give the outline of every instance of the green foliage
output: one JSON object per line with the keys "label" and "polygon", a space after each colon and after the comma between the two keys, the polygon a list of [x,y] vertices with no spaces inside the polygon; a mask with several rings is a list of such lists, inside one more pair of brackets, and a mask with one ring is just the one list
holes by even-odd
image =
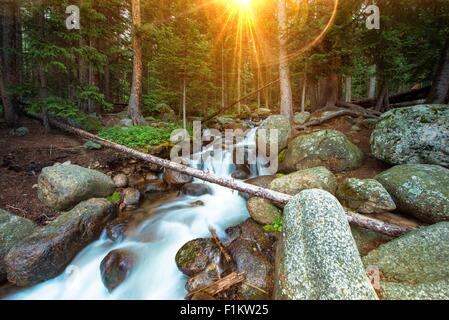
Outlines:
{"label": "green foliage", "polygon": [[97,119],[84,113],[79,111],[75,105],[74,105],[68,100],[55,96],[50,96],[41,101],[34,101],[28,108],[29,111],[35,113],[41,113],[45,106],[49,115],[55,117],[61,118],[69,122],[69,124],[83,129],[89,131],[97,131],[102,127],[102,123]]}
{"label": "green foliage", "polygon": [[268,232],[282,232],[283,230],[283,219],[282,217],[278,217],[273,223],[268,225],[264,226],[264,230]]}
{"label": "green foliage", "polygon": [[148,146],[154,146],[169,141],[173,130],[177,129],[176,125],[171,125],[165,128],[155,128],[148,126],[135,126],[127,128],[118,127],[104,128],[98,134],[100,137],[125,146],[138,149]]}
{"label": "green foliage", "polygon": [[116,191],[117,192],[115,192],[106,198],[108,201],[114,204],[118,204],[121,200],[121,196],[120,193]]}
{"label": "green foliage", "polygon": [[97,86],[91,85],[85,85],[80,88],[80,92],[78,93],[78,97],[81,101],[85,102],[89,101],[89,98],[95,104],[101,107],[104,112],[111,112],[113,109],[113,105],[110,103],[106,101],[104,94],[102,94]]}

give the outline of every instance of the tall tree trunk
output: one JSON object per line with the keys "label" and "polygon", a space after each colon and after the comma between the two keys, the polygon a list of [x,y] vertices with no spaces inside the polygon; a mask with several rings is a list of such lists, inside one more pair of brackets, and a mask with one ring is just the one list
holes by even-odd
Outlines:
{"label": "tall tree trunk", "polygon": [[340,78],[338,74],[334,73],[332,73],[325,79],[324,83],[324,87],[321,94],[322,96],[321,103],[321,107],[325,106],[326,107],[334,107],[336,102],[338,101],[339,96]]}
{"label": "tall tree trunk", "polygon": [[305,112],[306,104],[307,83],[307,74],[308,70],[307,66],[307,62],[305,62],[304,75],[302,92],[301,101],[301,112],[303,113]]}
{"label": "tall tree trunk", "polygon": [[279,63],[280,85],[280,110],[281,114],[287,116],[291,120],[293,116],[293,102],[291,85],[290,78],[290,73],[288,61],[287,42],[287,22],[286,5],[285,0],[277,0],[278,14],[279,42]]}
{"label": "tall tree trunk", "polygon": [[346,76],[345,79],[345,102],[346,102],[350,103],[352,100],[352,79],[350,76]]}
{"label": "tall tree trunk", "polygon": [[0,56],[0,95],[2,99],[2,103],[4,111],[4,115],[6,122],[6,124],[10,127],[14,127],[16,123],[17,118],[16,113],[12,105],[9,97],[7,93],[5,82],[5,75],[3,71],[4,67],[3,66],[3,59],[1,53]]}
{"label": "tall tree trunk", "polygon": [[[370,99],[375,97],[376,93],[377,78],[375,75],[370,78],[368,94],[368,98],[370,98]],[[375,67],[374,65],[375,70],[377,69],[376,65]]]}
{"label": "tall tree trunk", "polygon": [[[87,63],[84,57],[80,56],[79,59],[78,71],[79,75],[79,82],[82,88],[83,87],[89,82],[89,76]],[[83,101],[80,100],[79,103],[78,107],[80,111],[86,112],[88,110],[88,106],[87,102]],[[79,42],[80,49],[86,47],[86,43],[85,39],[83,35],[81,35]]]}
{"label": "tall tree trunk", "polygon": [[131,0],[132,8],[133,36],[132,42],[133,48],[133,69],[131,93],[129,98],[128,113],[132,120],[135,125],[144,124],[144,119],[141,113],[142,82],[143,75],[142,56],[142,47],[140,30],[141,24],[140,0]]}
{"label": "tall tree trunk", "polygon": [[183,128],[185,129],[187,128],[187,124],[186,109],[186,88],[187,86],[186,81],[186,77],[184,74],[183,85],[183,95],[182,106],[182,110]]}
{"label": "tall tree trunk", "polygon": [[380,111],[382,110],[386,100],[386,96],[388,96],[388,85],[386,81],[384,79],[381,84],[381,85],[375,108],[376,111]]}
{"label": "tall tree trunk", "polygon": [[445,103],[448,96],[449,90],[449,37],[446,41],[436,72],[433,82],[431,91],[427,99],[427,103],[434,103],[438,104]]}
{"label": "tall tree trunk", "polygon": [[13,127],[16,125],[17,119],[17,113],[20,107],[19,102],[19,97],[15,95],[10,95],[8,92],[11,88],[20,84],[20,62],[21,36],[20,13],[20,9],[19,2],[11,0],[3,3],[0,9],[1,21],[2,41],[1,45],[2,49],[0,53],[2,56],[2,64],[1,62],[3,87],[2,94],[2,100],[6,101],[4,106],[5,112],[5,119],[8,126]]}
{"label": "tall tree trunk", "polygon": [[225,94],[225,76],[224,49],[224,38],[223,38],[221,46],[221,96],[222,102],[221,107],[222,111],[224,109],[226,105]]}

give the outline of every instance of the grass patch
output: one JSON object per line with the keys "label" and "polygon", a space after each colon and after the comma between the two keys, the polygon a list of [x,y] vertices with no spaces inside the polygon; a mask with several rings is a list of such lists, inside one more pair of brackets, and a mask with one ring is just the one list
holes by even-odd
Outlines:
{"label": "grass patch", "polygon": [[123,128],[118,126],[102,129],[97,133],[100,137],[119,144],[127,146],[127,147],[140,149],[149,146],[156,146],[162,143],[169,141],[173,130],[178,129],[178,125],[171,125],[165,128],[155,128],[148,126],[136,126]]}

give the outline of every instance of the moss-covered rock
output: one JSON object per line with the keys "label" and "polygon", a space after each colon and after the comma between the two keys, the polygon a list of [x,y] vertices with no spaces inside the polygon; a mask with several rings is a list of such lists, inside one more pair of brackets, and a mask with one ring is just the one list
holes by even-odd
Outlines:
{"label": "moss-covered rock", "polygon": [[375,249],[381,245],[391,240],[391,238],[389,237],[370,230],[355,226],[351,226],[351,232],[360,254],[362,257],[367,255],[371,251]]}
{"label": "moss-covered rock", "polygon": [[377,158],[393,165],[406,164],[416,164],[420,163],[429,164],[434,164],[449,167],[449,105],[417,105],[417,106],[395,109],[388,112],[382,115],[371,136],[371,150],[373,155]]}
{"label": "moss-covered rock", "polygon": [[392,299],[431,299],[435,297],[449,298],[449,270],[448,266],[449,258],[449,222],[442,222],[428,227],[420,228],[387,243],[370,252],[363,260],[366,267],[371,266],[377,266],[383,275],[381,286],[383,298]]}
{"label": "moss-covered rock", "polygon": [[205,270],[209,264],[212,251],[216,250],[216,247],[211,240],[207,239],[200,238],[188,242],[180,248],[176,255],[175,259],[178,269],[185,274],[191,277]]}
{"label": "moss-covered rock", "polygon": [[377,213],[384,211],[392,211],[396,209],[396,206],[393,200],[385,188],[377,181],[373,179],[362,180],[353,178],[346,179],[338,186],[336,195],[343,206],[364,214]]}
{"label": "moss-covered rock", "polygon": [[[270,150],[270,145],[276,141],[271,141],[271,136],[270,134],[271,130],[277,130],[278,136],[277,142],[279,151],[283,149],[287,146],[289,138],[291,134],[291,128],[290,123],[287,117],[282,115],[273,115],[264,120],[259,127],[257,134],[259,144],[260,143],[266,143],[267,149],[265,150]],[[265,133],[263,135],[261,130],[265,130]]]}
{"label": "moss-covered rock", "polygon": [[35,224],[31,221],[27,219],[17,216],[5,210],[0,209],[0,282],[6,279],[6,271],[4,261],[5,256],[12,247],[23,239],[30,235],[36,228]]}
{"label": "moss-covered rock", "polygon": [[297,137],[289,143],[287,151],[283,160],[280,165],[280,172],[289,173],[313,167],[324,166],[333,172],[339,172],[357,169],[362,165],[363,159],[363,152],[354,144],[341,132],[334,130],[323,130],[307,134],[305,134]]}
{"label": "moss-covered rock", "polygon": [[69,164],[63,164],[44,168],[38,179],[38,198],[47,206],[56,210],[69,210],[77,204],[91,198],[102,197],[106,197],[113,193],[115,189],[115,185],[112,179],[108,176],[100,172],[75,165]]}
{"label": "moss-covered rock", "polygon": [[272,190],[291,195],[295,195],[306,189],[322,189],[334,194],[337,187],[337,181],[335,175],[326,168],[324,167],[317,167],[303,170],[286,175],[273,180],[270,185],[270,189]]}
{"label": "moss-covered rock", "polygon": [[259,223],[263,225],[267,225],[271,224],[277,220],[281,216],[282,212],[268,200],[256,197],[253,197],[248,200],[247,204],[247,208],[252,219]]}
{"label": "moss-covered rock", "polygon": [[114,212],[115,208],[113,204],[105,199],[91,199],[79,204],[69,212],[62,213],[57,219],[51,222],[46,227],[38,228],[31,234],[11,248],[5,259],[8,280],[13,283],[20,286],[26,286],[50,279],[61,273],[73,259],[82,249],[93,241],[98,239],[108,221],[114,217]]}
{"label": "moss-covered rock", "polygon": [[403,212],[424,221],[432,223],[449,220],[449,170],[440,166],[419,164],[417,165],[404,165],[396,166],[376,176],[375,179],[382,184],[393,198],[398,208]]}

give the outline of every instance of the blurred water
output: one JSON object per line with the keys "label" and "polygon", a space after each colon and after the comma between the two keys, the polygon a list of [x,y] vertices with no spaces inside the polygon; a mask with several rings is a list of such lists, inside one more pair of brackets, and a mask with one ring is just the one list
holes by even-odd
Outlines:
{"label": "blurred water", "polygon": [[[119,243],[111,241],[103,234],[99,240],[93,243],[80,252],[63,274],[55,278],[9,296],[6,299],[156,299],[183,299],[186,294],[184,286],[187,279],[177,268],[175,262],[175,255],[182,245],[192,239],[210,236],[209,231],[210,226],[215,228],[220,237],[225,237],[224,230],[228,227],[244,221],[248,216],[245,201],[237,192],[217,185],[208,184],[213,191],[213,195],[206,195],[199,197],[182,197],[165,203],[149,214],[149,218],[138,225],[132,236]],[[135,253],[138,258],[137,263],[127,280],[111,293],[106,290],[101,280],[100,269],[100,264],[103,259],[111,250],[125,248]],[[210,158],[204,163],[197,166],[204,170],[222,176],[230,176],[235,168],[232,162],[232,154],[229,150],[221,155],[220,159]],[[255,130],[252,130],[245,138],[244,142],[240,146],[254,146]],[[263,175],[265,169],[259,165],[251,165],[252,175]],[[204,206],[189,207],[190,202],[200,200],[204,202]],[[146,238],[145,242],[135,240]],[[199,180],[195,183],[204,183]]]}

